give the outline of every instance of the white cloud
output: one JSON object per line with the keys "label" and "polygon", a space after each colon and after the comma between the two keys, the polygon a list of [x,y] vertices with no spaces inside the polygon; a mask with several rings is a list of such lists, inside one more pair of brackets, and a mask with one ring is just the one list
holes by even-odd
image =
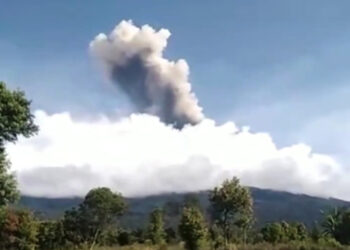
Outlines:
{"label": "white cloud", "polygon": [[43,111],[35,111],[36,121],[40,128],[40,134],[30,139],[20,139],[18,143],[8,145],[7,149],[14,169],[17,173],[21,191],[25,194],[54,197],[78,195],[83,195],[91,188],[98,186],[107,186],[128,196],[142,195],[173,191],[177,192],[201,190],[211,188],[226,178],[239,177],[244,184],[264,188],[270,188],[314,195],[327,196],[350,199],[349,185],[340,165],[329,156],[313,153],[309,146],[300,144],[278,149],[268,133],[252,133],[246,128],[240,129],[232,121],[217,126],[213,120],[206,119],[196,126],[187,126],[182,130],[178,130],[164,124],[156,117],[144,114],[135,114],[117,121],[111,120],[105,116],[91,122],[73,120],[69,113],[61,113],[49,115]]}
{"label": "white cloud", "polygon": [[[235,176],[239,177],[245,185],[323,196],[331,196],[350,200],[348,173],[330,156],[314,153],[308,145],[298,144],[278,149],[268,133],[251,133],[248,128],[238,128],[232,121],[219,126],[213,120],[205,118],[188,81],[189,68],[185,60],[173,62],[163,58],[163,52],[166,47],[170,32],[164,29],[157,31],[146,25],[139,28],[129,22],[122,21],[109,35],[99,34],[90,45],[90,49],[103,63],[110,78],[122,86],[134,104],[142,106],[139,111],[159,115],[135,114],[117,121],[111,119],[104,115],[91,121],[80,121],[73,119],[70,113],[58,113],[51,115],[43,111],[35,111],[36,121],[40,128],[40,133],[35,137],[28,139],[21,138],[17,144],[9,144],[7,149],[17,175],[22,193],[31,195],[57,197],[83,195],[91,188],[99,186],[107,186],[128,196],[145,195],[166,192],[197,191],[211,188],[228,178]],[[188,123],[197,125],[187,125],[181,131],[164,123],[176,124],[179,128]],[[175,115],[168,119],[169,114]]]}

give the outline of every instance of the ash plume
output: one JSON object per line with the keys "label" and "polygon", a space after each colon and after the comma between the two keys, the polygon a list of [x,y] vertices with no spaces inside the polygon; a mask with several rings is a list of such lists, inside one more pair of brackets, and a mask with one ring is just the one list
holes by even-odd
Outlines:
{"label": "ash plume", "polygon": [[152,27],[145,25],[140,28],[135,26],[131,21],[121,21],[109,35],[103,34],[99,34],[90,44],[90,50],[102,63],[108,76],[129,98],[140,113],[147,113],[158,116],[164,123],[173,125],[177,128],[181,128],[187,124],[197,125],[204,117],[202,110],[195,95],[191,90],[191,85],[188,81],[189,69],[188,65],[185,60],[181,59],[175,62],[167,60],[163,56],[163,52],[167,45],[167,41],[170,36],[170,32],[164,28],[156,32]]}

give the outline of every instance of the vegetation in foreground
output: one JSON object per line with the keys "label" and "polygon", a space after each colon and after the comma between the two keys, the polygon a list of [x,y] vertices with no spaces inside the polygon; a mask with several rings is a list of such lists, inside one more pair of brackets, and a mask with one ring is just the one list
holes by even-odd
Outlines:
{"label": "vegetation in foreground", "polygon": [[[300,250],[330,250],[334,249],[339,250],[346,250],[350,249],[349,247],[345,246],[340,246],[323,245],[315,243],[299,243],[297,242],[295,243],[276,244],[266,243],[251,244],[243,245],[238,245],[232,244],[228,246],[227,250]],[[171,250],[187,250],[181,244],[177,245],[159,246],[155,246],[135,244],[136,245],[121,247],[99,247],[95,249],[98,250],[155,250],[164,250],[162,249]],[[210,249],[214,249],[209,247],[210,248],[203,248],[203,250]]]}
{"label": "vegetation in foreground", "polygon": [[180,210],[180,219],[174,223],[170,223],[164,218],[170,206],[157,208],[149,215],[149,222],[147,227],[133,230],[119,226],[118,221],[127,209],[127,205],[122,195],[104,187],[97,188],[90,191],[80,205],[65,212],[64,216],[57,220],[40,220],[29,211],[15,209],[10,206],[18,199],[19,194],[15,178],[9,171],[10,163],[7,159],[5,149],[6,143],[15,142],[19,136],[29,137],[35,134],[38,129],[30,112],[30,103],[22,91],[11,91],[7,89],[5,84],[0,82],[0,249],[38,250],[61,249],[160,249],[186,249],[190,250],[209,249],[287,249],[349,249],[350,241],[350,208],[337,208],[324,214],[322,223],[315,222],[314,228],[306,228],[301,222],[289,223],[283,221],[271,223],[258,227],[254,224],[253,202],[249,189],[242,186],[237,178],[233,178],[224,182],[209,193],[210,209],[205,212],[195,196],[185,198]]}

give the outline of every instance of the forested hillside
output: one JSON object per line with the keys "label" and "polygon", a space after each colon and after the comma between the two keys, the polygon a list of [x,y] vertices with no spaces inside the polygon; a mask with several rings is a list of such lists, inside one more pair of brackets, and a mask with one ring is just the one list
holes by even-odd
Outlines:
{"label": "forested hillside", "polygon": [[[325,211],[335,207],[350,207],[350,202],[334,199],[328,199],[284,192],[255,188],[251,188],[252,196],[254,200],[254,209],[258,225],[262,225],[268,222],[277,221],[299,221],[310,227],[315,221],[319,221],[322,216],[321,211]],[[180,214],[183,201],[189,196],[194,195],[200,200],[201,206],[207,209],[209,205],[208,196],[208,192],[198,192],[200,193],[182,194],[178,194],[174,193],[135,198],[127,198],[127,202],[129,206],[128,212],[122,217],[122,223],[135,228],[146,223],[150,212],[157,207],[163,207],[168,210],[169,216],[173,220],[177,220]],[[44,218],[57,218],[63,215],[64,211],[69,209],[79,204],[84,198],[62,198],[58,199],[50,198],[42,198],[26,196],[22,196],[19,203],[19,206],[30,209],[39,215]]]}

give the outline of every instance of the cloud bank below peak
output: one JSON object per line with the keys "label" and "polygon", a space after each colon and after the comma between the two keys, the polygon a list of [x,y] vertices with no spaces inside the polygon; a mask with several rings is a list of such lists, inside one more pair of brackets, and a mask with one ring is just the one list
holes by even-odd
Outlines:
{"label": "cloud bank below peak", "polygon": [[61,113],[49,115],[43,111],[35,111],[36,120],[41,129],[39,135],[30,139],[21,139],[16,145],[8,144],[8,152],[18,179],[21,191],[25,194],[38,196],[59,197],[83,195],[90,189],[97,186],[108,186],[128,196],[137,196],[168,192],[180,192],[210,189],[228,177],[238,176],[244,185],[322,196],[330,196],[350,200],[348,176],[335,160],[326,155],[313,153],[308,145],[298,144],[278,149],[268,133],[252,133],[246,128],[240,129],[232,121],[218,126],[213,120],[207,119],[194,126],[185,126],[181,131],[161,122],[159,118],[145,114],[135,114],[115,122],[104,116],[92,122],[74,121],[69,113]]}

